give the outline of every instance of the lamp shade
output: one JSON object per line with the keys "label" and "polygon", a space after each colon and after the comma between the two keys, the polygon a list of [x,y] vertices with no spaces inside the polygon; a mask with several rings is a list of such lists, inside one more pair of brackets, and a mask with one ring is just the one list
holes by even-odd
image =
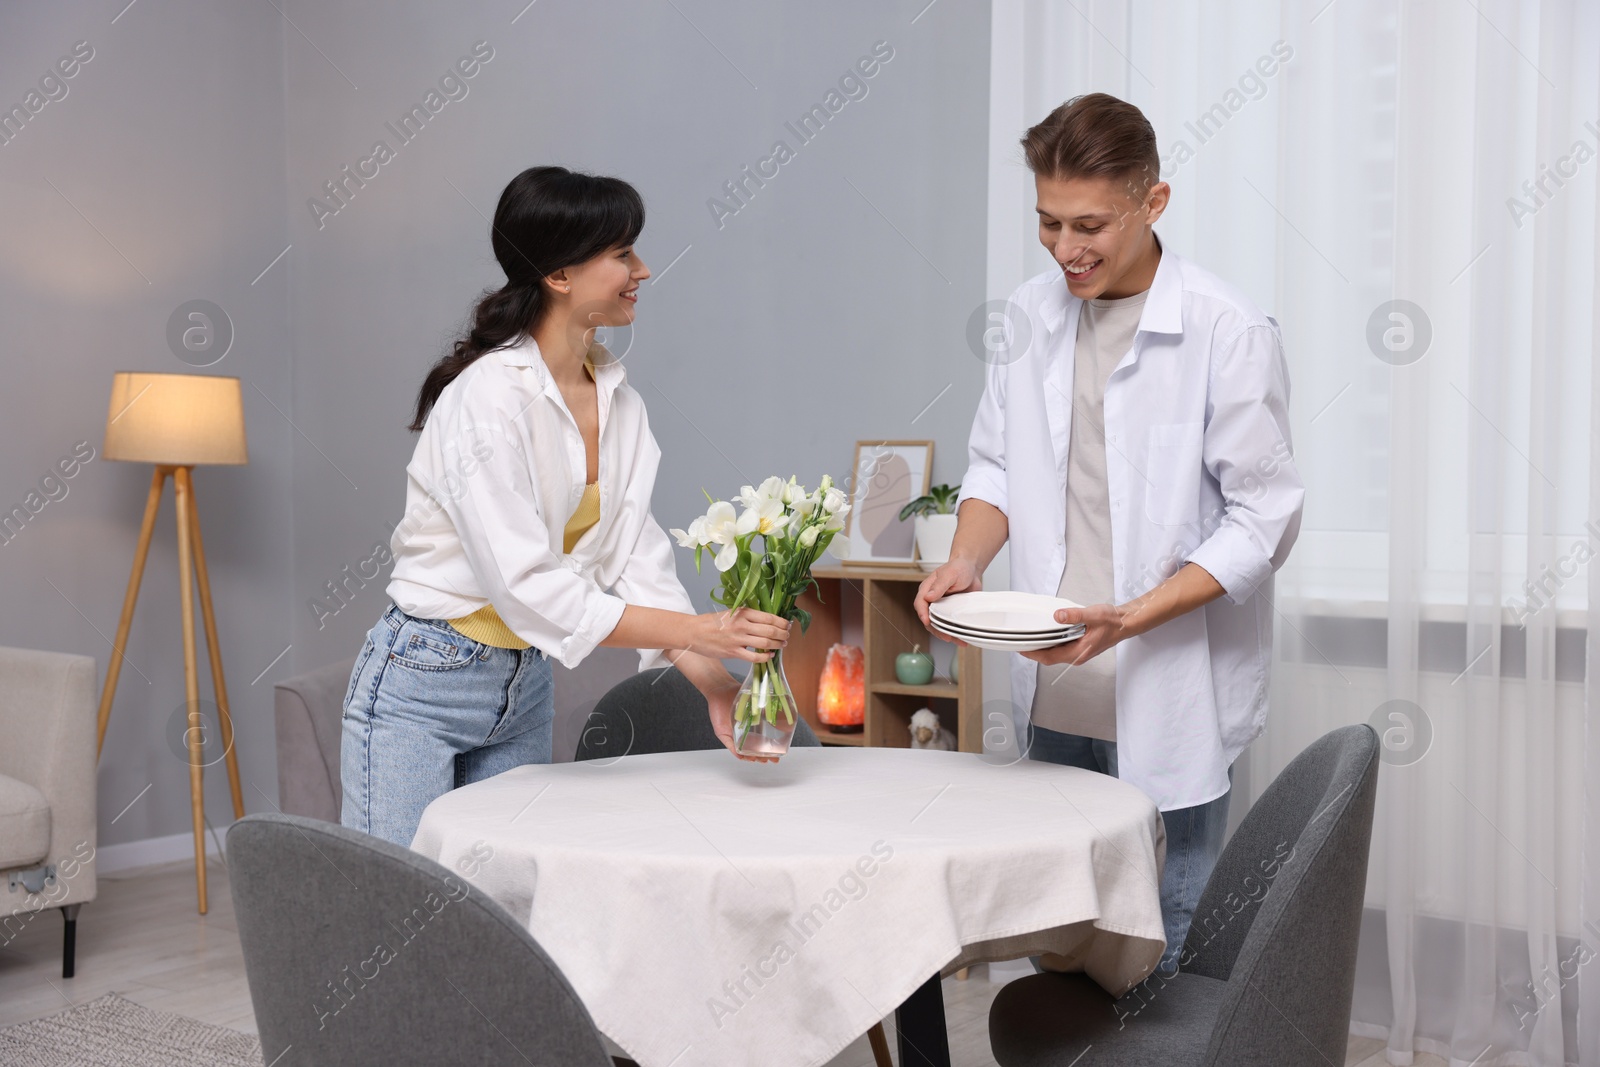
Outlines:
{"label": "lamp shade", "polygon": [[103,452],[106,459],[146,462],[178,466],[222,464],[244,464],[248,462],[240,380],[235,377],[117,371],[114,377]]}

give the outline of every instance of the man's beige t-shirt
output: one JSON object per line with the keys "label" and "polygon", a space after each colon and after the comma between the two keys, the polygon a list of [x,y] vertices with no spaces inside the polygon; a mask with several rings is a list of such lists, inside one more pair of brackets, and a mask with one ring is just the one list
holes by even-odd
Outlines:
{"label": "man's beige t-shirt", "polygon": [[[1057,594],[1085,606],[1113,602],[1112,546],[1103,415],[1104,391],[1110,376],[1132,345],[1148,290],[1125,298],[1088,300],[1081,309],[1075,341],[1075,359],[1066,489],[1065,566]],[[1047,729],[1111,741],[1116,740],[1115,649],[1109,650],[1081,665],[1040,666],[1031,715],[1034,723]]]}

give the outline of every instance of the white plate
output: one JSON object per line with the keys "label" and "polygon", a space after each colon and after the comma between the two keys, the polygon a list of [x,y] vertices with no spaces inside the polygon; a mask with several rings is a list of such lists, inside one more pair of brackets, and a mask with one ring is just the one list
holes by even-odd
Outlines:
{"label": "white plate", "polygon": [[1017,639],[1043,638],[1063,635],[1084,629],[1084,623],[1060,624],[1048,630],[1038,631],[995,630],[964,625],[933,617],[941,627],[952,631],[1004,638]]}
{"label": "white plate", "polygon": [[1042,640],[1054,638],[1059,639],[1080,636],[1085,628],[1083,624],[1073,624],[1061,626],[1054,630],[1043,632],[1028,632],[996,631],[976,629],[938,620],[932,620],[941,631],[953,634],[995,638],[1005,640]]}
{"label": "white plate", "polygon": [[994,633],[1036,634],[1054,632],[1062,626],[1053,616],[1056,611],[1067,608],[1077,608],[1083,606],[1064,598],[1014,591],[979,591],[951,595],[929,605],[930,613],[940,620],[970,629]]}
{"label": "white plate", "polygon": [[[1008,652],[1025,652],[1036,651],[1069,643],[1065,640],[1029,641],[1005,641],[989,638],[961,637],[960,640],[969,645],[983,649]],[[1080,638],[1070,638],[1075,641]]]}
{"label": "white plate", "polygon": [[975,647],[999,651],[1023,652],[1039,650],[1056,646],[1081,637],[1081,633],[1069,638],[1055,638],[1030,640],[1020,639],[1004,639],[992,637],[982,637],[951,633],[942,630],[935,624],[934,629],[938,632],[958,639]]}

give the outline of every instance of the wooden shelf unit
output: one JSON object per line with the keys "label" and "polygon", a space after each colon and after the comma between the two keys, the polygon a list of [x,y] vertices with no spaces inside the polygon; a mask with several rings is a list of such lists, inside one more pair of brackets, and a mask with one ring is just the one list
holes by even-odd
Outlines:
{"label": "wooden shelf unit", "polygon": [[[785,671],[804,717],[824,744],[887,747],[910,747],[910,716],[921,707],[931,707],[956,737],[960,752],[982,752],[982,651],[972,647],[960,648],[960,682],[937,678],[929,685],[911,686],[897,682],[894,668],[896,656],[919,645],[927,652],[938,639],[923,626],[914,609],[915,592],[925,576],[919,569],[831,565],[812,568],[820,590],[808,591],[799,604],[813,615],[808,632],[792,634],[785,653]],[[863,731],[836,734],[820,723],[815,712],[818,684],[829,646],[841,640],[844,627],[844,593],[846,586],[859,594],[865,670],[866,702]]]}

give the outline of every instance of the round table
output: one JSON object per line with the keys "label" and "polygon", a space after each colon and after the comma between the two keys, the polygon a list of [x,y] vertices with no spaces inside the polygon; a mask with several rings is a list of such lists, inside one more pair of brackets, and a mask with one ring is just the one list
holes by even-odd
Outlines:
{"label": "round table", "polygon": [[1084,971],[1112,993],[1121,994],[1152,972],[1165,946],[1158,891],[1165,838],[1159,811],[1141,791],[1106,775],[1029,760],[1011,763],[976,754],[872,748],[794,749],[776,764],[745,764],[723,750],[626,756],[619,759],[525,766],[445,794],[427,807],[411,847],[461,875],[523,923],[564,972],[600,1028],[644,1067],[761,1063],[767,1067],[820,1065],[932,981],[967,965],[1046,953],[1046,966]]}

